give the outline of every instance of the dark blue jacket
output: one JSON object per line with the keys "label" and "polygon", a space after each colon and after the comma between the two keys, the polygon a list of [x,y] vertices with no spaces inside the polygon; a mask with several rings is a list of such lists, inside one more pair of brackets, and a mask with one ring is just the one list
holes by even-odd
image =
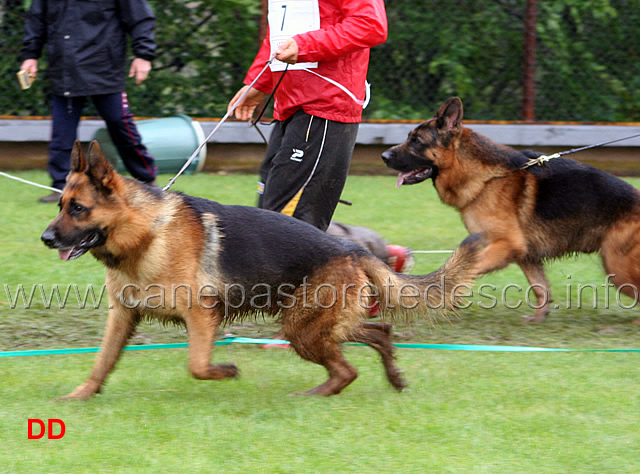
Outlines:
{"label": "dark blue jacket", "polygon": [[154,37],[155,18],[146,0],[32,0],[26,19],[20,59],[39,59],[45,43],[48,61],[47,76],[50,81],[53,94],[68,97],[124,92],[127,69],[127,36],[131,36],[131,45],[134,56],[149,60],[154,59],[156,46]]}

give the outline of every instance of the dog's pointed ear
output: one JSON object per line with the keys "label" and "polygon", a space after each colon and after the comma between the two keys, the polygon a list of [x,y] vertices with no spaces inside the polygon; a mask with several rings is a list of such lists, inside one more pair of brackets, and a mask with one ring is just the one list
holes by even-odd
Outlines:
{"label": "dog's pointed ear", "polygon": [[105,157],[97,141],[94,140],[90,145],[89,149],[88,166],[87,173],[99,183],[101,183],[103,187],[108,188],[109,183],[112,181],[116,173],[112,166]]}
{"label": "dog's pointed ear", "polygon": [[71,155],[71,170],[74,172],[83,172],[87,169],[88,165],[87,161],[86,161],[82,152],[81,142],[79,140],[75,140],[72,150]]}
{"label": "dog's pointed ear", "polygon": [[451,97],[440,107],[435,116],[437,120],[437,128],[446,131],[450,131],[459,129],[463,116],[463,107],[461,99],[458,97]]}

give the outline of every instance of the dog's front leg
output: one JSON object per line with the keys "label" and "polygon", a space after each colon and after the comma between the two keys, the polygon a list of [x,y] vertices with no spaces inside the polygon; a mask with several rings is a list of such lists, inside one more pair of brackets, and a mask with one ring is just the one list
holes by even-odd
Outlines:
{"label": "dog's front leg", "polygon": [[110,310],[100,352],[99,352],[89,379],[68,395],[59,398],[56,400],[69,400],[73,399],[82,400],[91,398],[94,394],[99,392],[108,375],[113,369],[118,360],[127,341],[135,329],[138,319],[135,311],[126,308],[119,303],[115,303]]}
{"label": "dog's front leg", "polygon": [[185,319],[187,327],[189,344],[189,369],[191,373],[196,379],[205,380],[215,380],[237,376],[238,370],[236,366],[232,364],[220,364],[214,365],[210,362],[212,346],[215,334],[222,321],[222,313],[216,309],[211,310],[200,307],[196,307],[191,309]]}
{"label": "dog's front leg", "polygon": [[536,296],[535,316],[526,317],[526,322],[541,322],[545,320],[550,311],[551,296],[549,284],[544,272],[544,268],[541,263],[535,264],[528,264],[520,263],[519,265],[530,285],[530,288]]}

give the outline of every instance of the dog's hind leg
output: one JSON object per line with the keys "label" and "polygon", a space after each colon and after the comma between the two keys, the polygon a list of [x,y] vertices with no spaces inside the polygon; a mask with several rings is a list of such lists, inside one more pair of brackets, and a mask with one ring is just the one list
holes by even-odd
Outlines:
{"label": "dog's hind leg", "polygon": [[535,315],[524,319],[529,322],[541,322],[545,320],[550,311],[551,296],[549,283],[545,275],[544,268],[541,263],[520,263],[519,265],[529,283],[531,289],[534,293],[536,297]]}
{"label": "dog's hind leg", "polygon": [[401,375],[401,371],[395,364],[395,360],[393,347],[390,336],[391,330],[391,324],[383,322],[364,322],[361,328],[355,330],[349,337],[349,341],[367,344],[378,352],[382,358],[382,360],[388,380],[395,389],[399,391],[405,388],[407,384]]}
{"label": "dog's hind leg", "polygon": [[134,311],[125,308],[119,304],[114,304],[114,307],[110,310],[105,331],[102,342],[102,346],[94,364],[90,377],[86,382],[78,387],[71,393],[55,400],[69,400],[74,399],[81,400],[88,399],[96,393],[100,392],[101,387],[104,383],[108,375],[114,368],[118,360],[127,341],[134,331],[138,322],[138,318]]}
{"label": "dog's hind leg", "polygon": [[194,378],[202,380],[217,380],[225,378],[237,376],[238,370],[236,366],[232,364],[221,364],[213,365],[210,361],[213,341],[217,330],[221,323],[222,319],[222,315],[217,311],[211,311],[200,307],[192,308],[185,319],[188,333],[189,349],[189,369]]}
{"label": "dog's hind leg", "polygon": [[299,356],[306,360],[324,366],[328,373],[328,380],[314,388],[303,392],[296,392],[292,395],[321,395],[326,396],[340,393],[343,389],[357,378],[357,370],[345,360],[339,344],[334,335],[334,327],[324,313],[332,310],[324,310],[319,308],[314,311],[315,315],[306,314],[306,323],[301,323],[300,319],[283,317],[285,337]]}
{"label": "dog's hind leg", "polygon": [[[603,241],[601,251],[604,268],[612,283],[618,287],[619,292],[631,298],[637,304],[640,298],[640,218],[637,220],[620,222],[610,230]],[[631,302],[624,307],[632,307]],[[640,323],[640,319],[636,319],[635,323]]]}
{"label": "dog's hind leg", "polygon": [[294,392],[293,395],[320,395],[325,396],[334,395],[340,393],[343,389],[357,378],[357,370],[350,364],[345,359],[337,343],[331,343],[316,341],[313,348],[307,343],[303,349],[299,344],[299,341],[293,342],[289,337],[291,345],[302,358],[324,366],[328,373],[329,377],[327,381],[311,389],[301,392]]}

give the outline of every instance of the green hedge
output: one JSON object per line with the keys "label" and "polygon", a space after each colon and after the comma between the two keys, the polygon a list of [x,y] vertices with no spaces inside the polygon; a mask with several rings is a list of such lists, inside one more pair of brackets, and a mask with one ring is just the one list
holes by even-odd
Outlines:
{"label": "green hedge", "polygon": [[[438,105],[450,95],[463,97],[467,118],[482,120],[517,120],[521,118],[522,88],[523,22],[526,0],[386,0],[390,28],[389,41],[373,49],[369,75],[373,88],[372,102],[365,112],[365,117],[375,119],[421,119],[431,116]],[[566,121],[638,121],[640,113],[640,0],[548,0],[539,3],[537,24],[536,119]],[[149,80],[140,86],[131,85],[128,90],[135,114],[139,116],[162,116],[180,113],[204,117],[221,117],[225,112],[228,101],[238,88],[259,44],[260,0],[210,0],[206,2],[183,2],[172,0],[149,0],[159,21],[156,31],[159,55]],[[21,1],[5,0],[6,7],[0,18],[0,115],[47,115],[46,81],[40,80],[27,92],[20,92],[15,76],[19,64],[16,58],[21,42],[24,9]]]}

